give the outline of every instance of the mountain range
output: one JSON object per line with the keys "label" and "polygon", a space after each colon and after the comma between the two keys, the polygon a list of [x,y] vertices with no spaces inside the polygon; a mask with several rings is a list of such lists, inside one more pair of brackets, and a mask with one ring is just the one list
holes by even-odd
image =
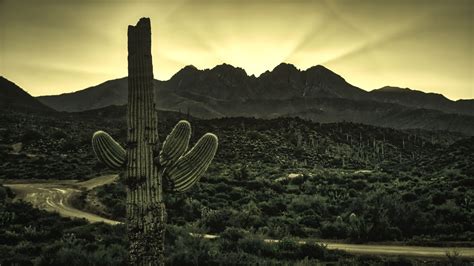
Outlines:
{"label": "mountain range", "polygon": [[[318,65],[302,71],[290,64],[282,63],[270,71],[265,72],[258,77],[248,74],[242,69],[226,64],[219,65],[211,69],[200,70],[192,66],[186,66],[166,81],[154,80],[158,108],[163,110],[188,112],[193,116],[201,118],[211,118],[235,116],[242,116],[264,118],[272,118],[280,116],[296,116],[320,122],[329,122],[348,121],[403,129],[410,128],[420,128],[434,130],[445,130],[459,132],[474,136],[474,100],[464,100],[452,101],[440,94],[430,93],[394,87],[386,87],[368,92],[348,83],[345,79],[323,66]],[[127,78],[106,81],[101,84],[75,92],[58,95],[37,97],[36,99],[43,104],[58,111],[75,112],[90,110],[113,105],[124,105],[127,101]]]}

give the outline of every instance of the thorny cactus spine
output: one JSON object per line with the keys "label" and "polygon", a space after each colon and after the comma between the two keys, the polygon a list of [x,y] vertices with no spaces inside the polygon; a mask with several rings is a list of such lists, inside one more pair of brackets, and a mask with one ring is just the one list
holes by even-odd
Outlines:
{"label": "thorny cactus spine", "polygon": [[106,133],[101,131],[95,133],[92,140],[93,148],[98,160],[114,169],[124,167],[127,184],[127,227],[129,242],[129,263],[133,265],[164,265],[164,226],[166,214],[163,199],[163,192],[180,192],[185,191],[192,187],[206,170],[214,157],[218,146],[218,139],[214,134],[206,133],[189,152],[188,147],[191,134],[191,127],[188,121],[180,121],[166,139],[160,152],[157,128],[157,117],[154,100],[153,77],[151,54],[151,35],[150,20],[142,17],[136,26],[129,26],[128,33],[128,54],[129,72],[128,78],[127,141],[127,147],[126,151]]}

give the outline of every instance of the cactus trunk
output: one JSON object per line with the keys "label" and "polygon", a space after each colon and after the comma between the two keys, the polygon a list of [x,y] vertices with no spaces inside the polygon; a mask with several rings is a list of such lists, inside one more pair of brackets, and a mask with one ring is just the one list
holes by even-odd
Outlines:
{"label": "cactus trunk", "polygon": [[128,102],[127,123],[128,127],[127,144],[127,150],[128,160],[126,168],[126,174],[128,187],[127,196],[127,215],[130,259],[130,263],[134,265],[164,265],[164,236],[165,210],[162,193],[162,177],[157,166],[153,161],[155,149],[159,143],[154,97],[152,59],[151,52],[151,36],[150,19],[143,18],[134,26],[129,26],[128,31]]}

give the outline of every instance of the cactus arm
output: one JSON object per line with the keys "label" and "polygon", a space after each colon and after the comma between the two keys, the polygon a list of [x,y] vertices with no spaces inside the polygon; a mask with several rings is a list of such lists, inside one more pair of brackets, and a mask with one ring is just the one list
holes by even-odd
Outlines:
{"label": "cactus arm", "polygon": [[103,131],[98,131],[93,134],[92,140],[92,144],[93,150],[96,156],[99,161],[107,166],[112,169],[120,169],[125,164],[126,158],[126,152],[110,135]]}
{"label": "cactus arm", "polygon": [[172,191],[177,192],[184,192],[193,186],[207,169],[214,157],[218,146],[218,140],[217,136],[211,133],[208,133],[203,136],[191,150],[183,156],[173,165],[165,171]]}
{"label": "cactus arm", "polygon": [[175,126],[172,131],[167,137],[163,144],[162,149],[160,153],[159,160],[161,166],[166,167],[170,166],[174,163],[185,153],[188,148],[189,141],[191,136],[191,127],[189,122],[184,120],[180,120]]}

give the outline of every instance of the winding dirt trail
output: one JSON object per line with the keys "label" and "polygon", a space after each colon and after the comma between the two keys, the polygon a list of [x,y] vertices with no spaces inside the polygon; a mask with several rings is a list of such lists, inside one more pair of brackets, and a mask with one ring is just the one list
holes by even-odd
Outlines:
{"label": "winding dirt trail", "polygon": [[113,182],[117,177],[117,175],[105,175],[83,182],[59,181],[52,183],[31,183],[3,184],[6,186],[11,188],[16,194],[16,200],[23,200],[32,204],[34,207],[48,211],[57,212],[62,216],[76,218],[83,218],[91,222],[102,222],[113,225],[121,223],[120,222],[101,217],[97,215],[79,210],[75,208],[71,205],[71,197],[81,192],[81,189],[89,190],[95,187],[107,184]]}
{"label": "winding dirt trail", "polygon": [[[108,184],[116,180],[117,175],[106,175],[82,182],[70,181],[58,181],[46,183],[18,183],[4,184],[12,189],[17,194],[16,199],[20,199],[31,203],[36,207],[47,211],[58,212],[61,216],[76,218],[84,218],[91,222],[102,222],[113,225],[119,224],[120,222],[104,218],[94,214],[85,212],[74,208],[70,203],[72,196],[78,193],[82,190],[89,190],[102,185]],[[330,249],[337,249],[346,251],[355,254],[365,254],[391,256],[404,256],[434,258],[439,258],[446,257],[446,253],[456,251],[460,257],[474,259],[474,248],[462,247],[432,247],[414,246],[371,244],[353,244],[339,243],[328,241],[321,241]],[[203,237],[209,239],[217,238],[219,236],[204,234],[206,235],[190,234],[196,237]],[[265,241],[271,243],[279,242],[279,240],[271,239],[267,239]],[[299,242],[304,244],[304,241]]]}

